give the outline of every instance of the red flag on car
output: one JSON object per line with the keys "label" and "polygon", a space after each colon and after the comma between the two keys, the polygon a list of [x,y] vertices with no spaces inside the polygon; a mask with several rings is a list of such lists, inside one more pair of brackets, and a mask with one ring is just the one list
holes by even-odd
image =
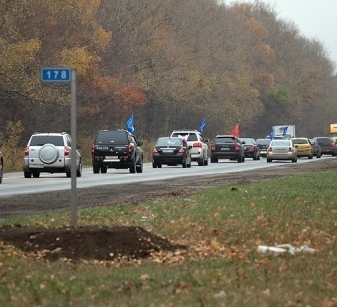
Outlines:
{"label": "red flag on car", "polygon": [[236,137],[239,137],[239,125],[238,123],[232,131],[231,134]]}

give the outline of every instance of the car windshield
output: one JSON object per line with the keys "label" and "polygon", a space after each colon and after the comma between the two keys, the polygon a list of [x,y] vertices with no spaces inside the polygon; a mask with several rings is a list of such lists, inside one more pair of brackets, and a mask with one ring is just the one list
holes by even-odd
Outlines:
{"label": "car windshield", "polygon": [[198,138],[196,133],[182,132],[177,132],[171,135],[174,137],[178,137],[186,140],[187,141],[198,141]]}
{"label": "car windshield", "polygon": [[308,141],[305,139],[294,139],[292,140],[293,144],[308,144]]}
{"label": "car windshield", "polygon": [[156,143],[156,145],[161,146],[168,146],[172,145],[177,146],[181,146],[182,144],[182,140],[178,138],[159,138]]}
{"label": "car windshield", "polygon": [[330,145],[331,143],[331,139],[329,138],[318,138],[317,141],[319,145]]}
{"label": "car windshield", "polygon": [[62,136],[44,135],[35,135],[37,136],[33,136],[29,145],[32,146],[42,146],[45,144],[52,144],[56,146],[64,146],[63,138]]}
{"label": "car windshield", "polygon": [[246,145],[254,145],[254,139],[246,138],[242,138],[240,139],[242,143],[244,140],[245,144]]}
{"label": "car windshield", "polygon": [[276,141],[271,141],[270,146],[291,146],[291,142],[286,140],[274,140]]}
{"label": "car windshield", "polygon": [[269,139],[257,139],[256,142],[258,145],[270,145],[268,144],[272,141]]}
{"label": "car windshield", "polygon": [[235,137],[218,137],[216,138],[215,139],[215,144],[220,144],[231,143],[235,143]]}
{"label": "car windshield", "polygon": [[102,131],[97,135],[95,143],[98,144],[104,144],[112,142],[126,142],[127,144],[128,140],[127,133],[124,131]]}

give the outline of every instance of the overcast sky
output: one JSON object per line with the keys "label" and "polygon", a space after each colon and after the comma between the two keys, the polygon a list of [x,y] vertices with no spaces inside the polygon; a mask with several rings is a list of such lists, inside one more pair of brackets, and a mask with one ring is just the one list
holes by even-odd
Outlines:
{"label": "overcast sky", "polygon": [[[270,4],[274,11],[278,13],[278,17],[292,22],[296,24],[302,35],[310,39],[314,38],[320,41],[324,45],[325,49],[328,53],[329,57],[335,64],[337,67],[337,0],[257,0],[260,2]],[[223,0],[224,3],[229,4],[239,2],[248,2],[253,3],[257,1],[253,0]]]}

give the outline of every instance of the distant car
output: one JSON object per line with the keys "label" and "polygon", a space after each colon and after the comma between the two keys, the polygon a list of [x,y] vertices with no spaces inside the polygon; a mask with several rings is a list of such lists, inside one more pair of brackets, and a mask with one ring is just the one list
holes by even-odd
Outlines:
{"label": "distant car", "polygon": [[256,142],[254,138],[240,138],[240,140],[243,144],[244,148],[244,153],[246,158],[253,158],[253,160],[260,160],[260,148],[258,147]]}
{"label": "distant car", "polygon": [[291,138],[291,140],[293,144],[297,151],[297,157],[308,157],[308,159],[312,159],[313,157],[313,148],[308,138],[301,137],[303,138]]}
{"label": "distant car", "polygon": [[257,138],[256,143],[260,150],[260,157],[266,157],[267,155],[267,149],[271,141],[271,139],[258,139]]}
{"label": "distant car", "polygon": [[317,158],[321,158],[321,148],[318,143],[317,140],[313,139],[309,139],[310,142],[312,146],[313,150],[313,156],[315,156]]}
{"label": "distant car", "polygon": [[161,168],[163,164],[170,166],[182,165],[183,168],[191,167],[191,151],[192,146],[186,144],[188,143],[181,138],[177,137],[162,137],[158,138],[154,147],[152,151],[152,164],[153,168]]}
{"label": "distant car", "polygon": [[41,172],[50,173],[66,173],[66,177],[71,177],[71,151],[76,150],[76,174],[77,177],[81,177],[82,173],[82,162],[81,155],[78,150],[82,147],[78,144],[72,144],[71,136],[67,132],[53,133],[45,132],[47,133],[34,133],[30,138],[24,152],[24,161],[23,170],[25,178],[39,178]]}
{"label": "distant car", "polygon": [[[2,183],[3,177],[3,157],[1,151],[0,152],[0,184]],[[0,143],[0,147],[2,147],[2,143]]]}
{"label": "distant car", "polygon": [[92,165],[94,174],[103,173],[107,173],[107,168],[120,169],[129,169],[129,173],[143,173],[143,152],[140,147],[144,143],[141,141],[137,141],[136,137],[131,133],[124,129],[110,130],[102,129],[97,133],[92,146]]}
{"label": "distant car", "polygon": [[184,129],[180,130],[175,130],[171,133],[171,137],[178,137],[182,138],[186,141],[188,146],[192,146],[191,151],[191,160],[197,162],[199,167],[200,166],[207,166],[208,164],[208,146],[207,144],[209,140],[204,138],[200,132],[201,131],[195,130],[189,130]]}
{"label": "distant car", "polygon": [[240,163],[245,161],[244,147],[239,138],[232,135],[217,135],[211,145],[211,163],[217,163],[219,159],[225,159],[236,160]]}
{"label": "distant car", "polygon": [[321,148],[321,154],[336,156],[337,154],[337,149],[336,145],[334,141],[331,137],[315,137],[314,139],[316,140],[318,144]]}
{"label": "distant car", "polygon": [[290,160],[293,162],[297,162],[297,152],[291,140],[272,140],[269,145],[269,146],[267,150],[267,161],[268,163],[273,161],[274,160]]}

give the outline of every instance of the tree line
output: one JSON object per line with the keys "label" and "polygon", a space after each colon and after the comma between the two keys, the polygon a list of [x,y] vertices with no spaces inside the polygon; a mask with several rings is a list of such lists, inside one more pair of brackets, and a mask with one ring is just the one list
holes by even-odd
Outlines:
{"label": "tree line", "polygon": [[139,138],[150,139],[168,135],[172,130],[181,128],[198,129],[201,119],[208,117],[204,133],[210,138],[220,133],[229,133],[236,124],[240,124],[240,135],[248,137],[262,137],[268,134],[273,125],[295,124],[298,135],[314,137],[327,134],[328,123],[336,121],[336,83],[335,66],[321,41],[304,37],[294,23],[280,19],[272,7],[263,3],[226,5],[214,0],[66,0],[0,0],[0,139],[14,141],[18,147],[24,146],[29,136],[36,131],[70,131],[70,84],[48,84],[41,82],[40,71],[42,67],[71,67],[77,69],[78,136],[91,138],[102,128],[112,129],[125,128],[125,121],[134,112],[134,127]]}

